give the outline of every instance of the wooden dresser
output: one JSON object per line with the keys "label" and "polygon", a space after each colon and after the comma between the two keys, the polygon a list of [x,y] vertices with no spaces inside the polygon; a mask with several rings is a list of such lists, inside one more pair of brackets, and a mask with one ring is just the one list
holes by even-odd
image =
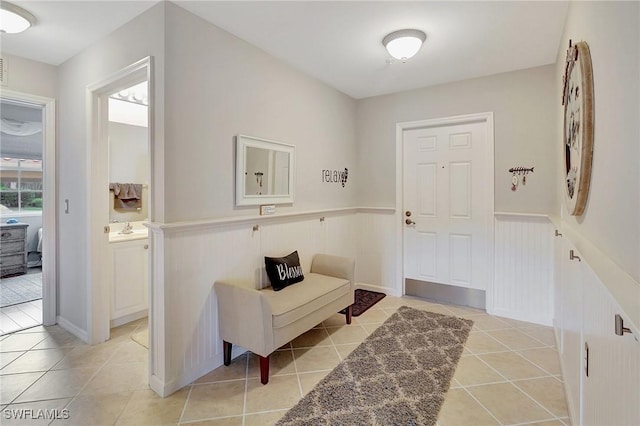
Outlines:
{"label": "wooden dresser", "polygon": [[3,223],[0,226],[0,277],[4,277],[12,275],[21,275],[27,273],[27,258],[26,241],[28,224],[20,223],[9,224]]}

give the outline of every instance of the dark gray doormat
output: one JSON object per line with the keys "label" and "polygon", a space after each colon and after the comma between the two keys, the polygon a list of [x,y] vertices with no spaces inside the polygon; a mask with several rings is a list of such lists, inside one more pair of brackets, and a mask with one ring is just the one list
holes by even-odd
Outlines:
{"label": "dark gray doormat", "polygon": [[[352,315],[357,317],[363,313],[384,298],[386,294],[379,292],[372,291],[360,289],[355,289],[355,300],[352,306]],[[347,309],[340,311],[340,313],[345,314]]]}

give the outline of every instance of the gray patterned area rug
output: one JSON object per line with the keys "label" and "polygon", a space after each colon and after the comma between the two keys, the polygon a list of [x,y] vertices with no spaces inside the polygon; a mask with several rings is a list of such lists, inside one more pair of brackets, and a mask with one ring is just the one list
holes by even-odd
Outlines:
{"label": "gray patterned area rug", "polygon": [[473,321],[402,306],[389,318],[288,412],[276,425],[434,425],[471,328]]}

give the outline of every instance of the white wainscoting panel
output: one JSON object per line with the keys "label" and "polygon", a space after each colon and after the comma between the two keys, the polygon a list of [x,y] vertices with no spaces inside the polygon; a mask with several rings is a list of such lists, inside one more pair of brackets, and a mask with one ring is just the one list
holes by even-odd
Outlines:
{"label": "white wainscoting panel", "polygon": [[394,251],[393,212],[388,209],[369,209],[363,214],[343,209],[278,218],[256,218],[254,222],[246,218],[236,221],[207,221],[165,225],[151,224],[152,254],[150,305],[150,342],[151,346],[150,383],[152,389],[162,396],[168,395],[221,365],[223,357],[219,334],[217,301],[213,287],[214,281],[222,279],[247,280],[264,284],[268,282],[264,269],[264,256],[281,256],[298,249],[304,271],[309,271],[313,254],[324,253],[356,257],[357,281],[393,294],[399,294],[393,280],[396,260]]}
{"label": "white wainscoting panel", "polygon": [[487,307],[489,313],[496,315],[544,325],[552,325],[553,305],[553,227],[546,216],[497,214],[495,218],[495,269],[493,289],[489,292]]}
{"label": "white wainscoting panel", "polygon": [[555,335],[560,337],[559,353],[562,370],[562,374],[569,411],[573,424],[580,424],[580,397],[582,370],[582,324],[584,300],[584,291],[581,262],[569,259],[569,251],[576,249],[567,238],[558,238],[559,242],[555,244],[559,251],[559,270],[555,275],[560,278],[555,284],[561,288],[555,293],[561,297],[553,303],[561,306],[561,315],[560,322],[563,328]]}
{"label": "white wainscoting panel", "polygon": [[222,350],[218,332],[217,302],[212,286],[217,279],[244,279],[258,282],[260,274],[260,235],[249,226],[245,226],[172,233],[165,240],[166,253],[165,260],[165,331],[167,358],[167,369],[171,374],[166,381],[180,388],[221,364]]}
{"label": "white wainscoting panel", "polygon": [[[296,221],[291,221],[279,223],[272,223],[261,225],[260,232],[260,254],[261,270],[264,271],[264,264],[263,260],[264,256],[274,257],[278,257],[287,255],[297,249],[304,274],[309,272],[313,255],[316,253],[324,253],[324,230],[319,218],[310,219]],[[269,281],[265,271],[261,279],[262,286],[269,286]]]}
{"label": "white wainscoting panel", "polygon": [[557,346],[560,354],[563,352],[563,338],[562,334],[564,310],[563,295],[563,280],[562,267],[565,253],[563,249],[564,241],[562,234],[554,235],[553,245],[554,255],[553,277],[554,283],[554,305],[553,324],[555,329]]}
{"label": "white wainscoting panel", "polygon": [[640,420],[640,345],[633,332],[619,336],[614,333],[615,315],[620,314],[624,320],[628,318],[599,279],[586,262],[582,262],[582,284],[584,288],[583,331],[583,342],[589,346],[589,376],[584,371],[584,364],[582,370],[582,409],[581,424],[586,425],[640,425]]}
{"label": "white wainscoting panel", "polygon": [[367,283],[366,287],[372,290],[381,291],[394,296],[401,296],[403,290],[402,283],[397,281],[397,267],[400,254],[396,249],[395,216],[394,212],[363,212],[355,215],[357,230],[356,281],[360,283]]}
{"label": "white wainscoting panel", "polygon": [[323,234],[325,238],[324,251],[326,253],[339,256],[354,257],[356,253],[359,242],[357,233],[358,229],[356,225],[357,215],[351,214],[349,215],[339,215],[326,217],[322,224],[324,230]]}

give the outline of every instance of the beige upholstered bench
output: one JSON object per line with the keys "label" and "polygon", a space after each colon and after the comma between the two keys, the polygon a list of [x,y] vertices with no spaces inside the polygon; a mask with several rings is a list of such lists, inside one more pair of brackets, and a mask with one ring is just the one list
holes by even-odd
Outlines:
{"label": "beige upholstered bench", "polygon": [[218,301],[220,335],[223,341],[224,365],[230,365],[232,344],[240,345],[260,356],[261,383],[267,384],[269,374],[269,356],[274,351],[341,310],[347,308],[346,323],[351,324],[351,306],[354,301],[354,274],[355,264],[353,259],[317,253],[313,258],[310,273],[304,274],[304,280],[276,292],[270,287],[260,289],[252,282],[217,281],[214,286]]}

